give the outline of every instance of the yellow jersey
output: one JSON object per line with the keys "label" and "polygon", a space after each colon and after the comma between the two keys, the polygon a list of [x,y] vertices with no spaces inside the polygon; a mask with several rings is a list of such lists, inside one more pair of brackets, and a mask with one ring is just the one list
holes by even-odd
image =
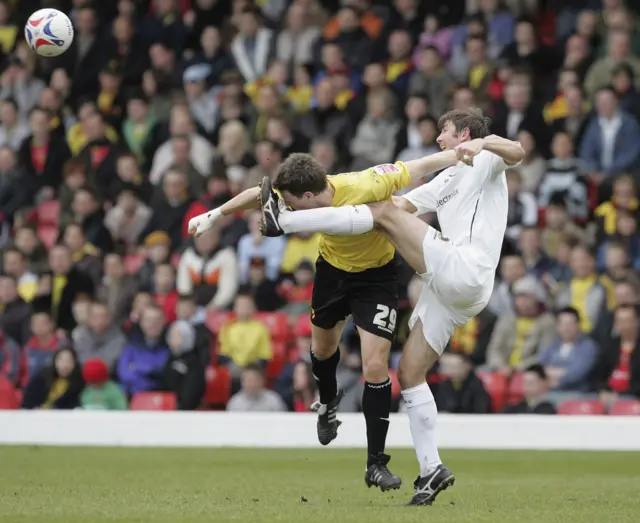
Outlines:
{"label": "yellow jersey", "polygon": [[[360,172],[340,174],[328,176],[328,182],[334,190],[334,194],[331,207],[363,204],[390,200],[393,193],[411,184],[411,175],[402,161],[394,164],[382,164]],[[367,269],[380,267],[388,263],[393,259],[395,250],[391,243],[376,230],[357,236],[337,236],[321,233],[318,245],[319,253],[330,265],[347,272],[361,272]]]}

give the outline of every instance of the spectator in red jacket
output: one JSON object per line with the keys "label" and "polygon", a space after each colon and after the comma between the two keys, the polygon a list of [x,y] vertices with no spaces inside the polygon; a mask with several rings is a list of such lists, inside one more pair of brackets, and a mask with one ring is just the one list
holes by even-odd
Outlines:
{"label": "spectator in red jacket", "polygon": [[155,290],[154,299],[157,305],[163,310],[166,319],[169,324],[176,320],[176,307],[178,299],[178,293],[175,287],[175,270],[172,265],[168,263],[164,263],[156,266],[154,277],[154,286]]}
{"label": "spectator in red jacket", "polygon": [[31,318],[31,330],[33,335],[28,341],[23,350],[23,373],[22,382],[25,386],[29,379],[34,376],[43,368],[47,366],[52,362],[55,352],[62,347],[62,340],[56,335],[53,321],[49,312],[40,310],[35,312]]}

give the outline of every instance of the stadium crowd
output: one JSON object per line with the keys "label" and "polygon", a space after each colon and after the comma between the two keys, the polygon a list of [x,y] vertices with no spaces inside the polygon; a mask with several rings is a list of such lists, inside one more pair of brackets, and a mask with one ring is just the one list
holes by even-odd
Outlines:
{"label": "stadium crowd", "polygon": [[[0,408],[173,409],[226,408],[231,411],[306,411],[316,397],[308,359],[310,336],[309,308],[317,247],[314,234],[265,239],[260,233],[258,211],[224,218],[214,230],[194,240],[186,233],[188,220],[277,172],[280,161],[293,152],[310,152],[332,174],[429,155],[437,150],[437,118],[449,108],[480,107],[493,121],[493,133],[520,141],[528,154],[522,165],[507,172],[510,203],[507,234],[493,296],[487,309],[455,333],[437,371],[429,376],[440,411],[456,413],[640,413],[632,398],[640,398],[640,276],[640,202],[637,191],[640,171],[640,2],[619,0],[449,0],[445,2],[406,0],[120,0],[116,2],[0,0],[0,46],[3,54],[0,78]],[[41,59],[28,48],[21,35],[25,18],[39,7],[58,7],[70,15],[77,31],[72,49],[57,59]],[[363,384],[357,332],[347,323],[338,380],[347,392],[340,409],[359,411]],[[405,289],[391,363],[394,368],[407,332],[407,320],[420,283],[404,263],[398,260]],[[402,411],[397,380],[393,393]]]}

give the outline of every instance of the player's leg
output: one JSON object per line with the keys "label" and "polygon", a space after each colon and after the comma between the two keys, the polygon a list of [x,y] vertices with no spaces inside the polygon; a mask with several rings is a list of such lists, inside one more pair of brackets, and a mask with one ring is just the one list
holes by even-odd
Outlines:
{"label": "player's leg", "polygon": [[337,384],[336,373],[340,358],[340,353],[338,345],[342,330],[344,321],[349,312],[348,305],[343,290],[345,273],[333,267],[320,257],[316,264],[316,272],[312,297],[312,311],[311,315],[312,329],[312,342],[310,350],[312,373],[316,381],[319,393],[319,401],[311,407],[318,413],[317,430],[319,442],[323,445],[329,444],[337,435],[337,430],[341,423],[337,419],[337,410],[343,395]]}
{"label": "player's leg", "polygon": [[391,406],[391,385],[388,366],[389,355],[396,328],[398,295],[397,282],[397,264],[393,261],[384,266],[353,274],[349,280],[350,284],[347,293],[352,314],[359,333],[365,383],[362,400],[362,410],[366,422],[368,447],[365,480],[368,486],[378,486],[383,491],[399,488],[402,482],[400,478],[392,473],[387,466],[390,458],[385,452]]}
{"label": "player's leg", "polygon": [[[407,410],[413,442],[420,468],[420,474],[414,483],[414,495],[408,504],[415,505],[430,505],[440,492],[453,485],[455,479],[450,470],[443,466],[437,449],[436,432],[437,408],[433,394],[426,380],[426,374],[438,361],[441,350],[435,350],[426,339],[424,326],[421,319],[417,319],[405,344],[399,365],[398,376]],[[424,289],[415,311],[423,317],[427,314],[429,330],[433,326],[434,337],[432,342],[442,348],[446,345],[452,325],[444,313],[444,309],[435,303],[427,304],[426,295],[429,289]]]}

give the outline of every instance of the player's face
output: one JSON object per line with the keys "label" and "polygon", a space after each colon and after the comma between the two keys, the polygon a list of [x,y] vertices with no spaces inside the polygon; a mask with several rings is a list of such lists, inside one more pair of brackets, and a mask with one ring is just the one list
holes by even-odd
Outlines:
{"label": "player's face", "polygon": [[469,132],[466,128],[463,132],[457,132],[455,127],[452,122],[446,122],[443,126],[440,134],[436,140],[442,150],[450,149],[454,148],[463,142],[469,140]]}
{"label": "player's face", "polygon": [[293,195],[287,191],[282,191],[282,197],[284,201],[287,206],[294,210],[302,210],[313,209],[318,208],[322,206],[313,193],[309,192],[305,193],[300,197]]}

